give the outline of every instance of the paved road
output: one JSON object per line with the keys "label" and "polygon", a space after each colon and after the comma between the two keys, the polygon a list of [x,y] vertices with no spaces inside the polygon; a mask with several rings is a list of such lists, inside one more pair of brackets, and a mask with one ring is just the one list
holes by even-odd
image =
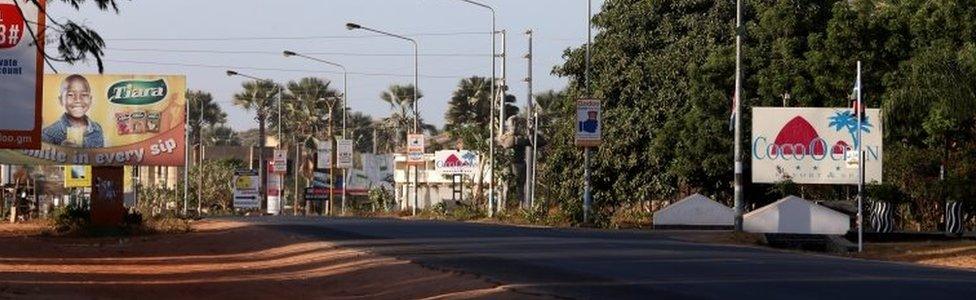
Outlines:
{"label": "paved road", "polygon": [[792,253],[749,247],[713,245],[684,242],[669,238],[665,234],[648,232],[534,228],[434,221],[410,221],[390,219],[270,218],[244,219],[273,229],[312,237],[384,255],[407,259],[431,268],[475,274],[504,285],[509,289],[529,295],[542,295],[580,299],[930,299],[973,299],[976,295],[976,272],[954,270]]}

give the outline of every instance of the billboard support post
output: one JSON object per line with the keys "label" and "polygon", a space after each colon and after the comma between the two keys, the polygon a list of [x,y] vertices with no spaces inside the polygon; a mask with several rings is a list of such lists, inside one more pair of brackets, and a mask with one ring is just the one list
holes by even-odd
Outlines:
{"label": "billboard support post", "polygon": [[861,66],[861,61],[857,61],[856,92],[856,102],[855,107],[857,115],[857,135],[858,139],[857,143],[858,159],[858,176],[857,215],[858,237],[858,252],[863,252],[863,199],[864,195],[863,191],[864,181],[864,174],[865,156],[862,150],[863,146],[862,133],[864,110],[862,104]]}

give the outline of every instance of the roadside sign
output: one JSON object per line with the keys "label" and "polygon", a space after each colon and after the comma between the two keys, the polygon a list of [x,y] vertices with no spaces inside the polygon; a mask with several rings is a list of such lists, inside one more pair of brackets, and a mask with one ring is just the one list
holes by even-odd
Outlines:
{"label": "roadside sign", "polygon": [[341,139],[337,141],[337,147],[336,168],[347,169],[354,167],[353,158],[353,140]]}
{"label": "roadside sign", "polygon": [[258,172],[254,170],[236,170],[232,184],[233,186],[233,208],[260,208],[260,176],[258,176]]}
{"label": "roadside sign", "polygon": [[3,100],[3,108],[0,112],[0,149],[41,149],[42,112],[43,60],[44,39],[42,38],[35,42],[30,34],[45,32],[45,16],[44,12],[45,1],[19,1],[19,6],[12,0],[0,0],[0,94]]}
{"label": "roadside sign", "polygon": [[332,168],[332,147],[331,140],[327,141],[319,141],[317,146],[318,148],[317,150],[316,169],[328,169]]}
{"label": "roadside sign", "polygon": [[329,195],[330,189],[321,187],[309,187],[304,189],[304,199],[307,201],[329,201]]}
{"label": "roadside sign", "polygon": [[284,150],[278,149],[274,150],[273,158],[272,173],[283,173],[287,172],[287,152]]}
{"label": "roadside sign", "polygon": [[425,138],[423,134],[410,134],[407,138],[407,164],[424,164],[425,144]]}
{"label": "roadside sign", "polygon": [[576,114],[577,120],[575,141],[578,146],[585,147],[598,147],[602,142],[602,109],[600,100],[592,99],[582,99],[577,101],[577,110]]}
{"label": "roadside sign", "polygon": [[857,169],[859,168],[859,164],[860,158],[859,151],[855,150],[848,150],[845,155],[846,157],[846,164],[848,169]]}

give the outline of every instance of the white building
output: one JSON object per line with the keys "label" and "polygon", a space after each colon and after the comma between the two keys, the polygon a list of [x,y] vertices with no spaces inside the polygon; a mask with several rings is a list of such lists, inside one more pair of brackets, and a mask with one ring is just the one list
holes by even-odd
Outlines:
{"label": "white building", "polygon": [[[476,156],[471,164],[466,164],[464,168],[470,173],[466,174],[453,175],[460,170],[455,167],[446,166],[442,158],[452,153],[464,153],[468,151],[439,151],[435,154],[425,154],[425,164],[418,165],[417,180],[418,184],[417,189],[419,196],[416,200],[418,209],[427,209],[443,202],[450,207],[456,204],[452,202],[456,197],[455,190],[463,187],[463,191],[458,196],[465,204],[471,204],[474,197],[475,187],[482,177],[479,173],[483,175],[484,179],[482,193],[486,196],[488,192],[489,166],[481,163]],[[410,167],[408,176],[408,166],[406,162],[406,156],[402,154],[395,154],[394,158],[395,164],[395,172],[394,176],[395,186],[394,196],[401,210],[410,210],[414,205],[413,183],[414,179],[414,168]],[[462,180],[460,186],[454,182],[458,179]]]}

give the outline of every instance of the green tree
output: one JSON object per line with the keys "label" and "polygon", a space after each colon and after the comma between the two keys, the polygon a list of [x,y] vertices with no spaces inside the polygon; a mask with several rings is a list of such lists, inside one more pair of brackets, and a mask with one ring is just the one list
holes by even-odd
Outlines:
{"label": "green tree", "polygon": [[[93,29],[69,19],[67,20],[51,16],[48,9],[41,10],[47,19],[46,26],[55,30],[47,30],[43,33],[47,41],[57,41],[57,55],[52,55],[45,50],[44,55],[52,69],[54,65],[50,65],[50,61],[59,61],[71,64],[86,61],[90,58],[94,58],[100,74],[104,71],[103,59],[105,43],[101,36]],[[118,0],[91,0],[99,10],[119,13]],[[81,10],[88,0],[60,0],[60,2],[70,5],[77,10]],[[29,31],[31,37],[35,42],[40,33]],[[31,5],[40,7],[40,0],[30,0]],[[18,0],[13,3],[22,9]],[[33,20],[34,16],[27,16],[27,20]]]}
{"label": "green tree", "polygon": [[[254,111],[256,114],[255,119],[258,123],[258,146],[262,153],[266,147],[266,123],[273,106],[277,94],[281,92],[281,88],[274,83],[266,81],[249,81],[242,84],[243,91],[236,93],[233,97],[233,103],[249,111]],[[265,181],[267,176],[266,172],[262,172],[262,181]],[[263,198],[261,206],[266,207],[266,198]],[[260,155],[262,164],[264,156]]]}
{"label": "green tree", "polygon": [[[190,124],[190,136],[193,136],[197,144],[203,143],[204,125],[212,129],[219,124],[224,124],[227,120],[227,115],[215,101],[210,93],[202,91],[191,91],[186,92],[186,97],[189,107],[188,124]],[[201,116],[201,108],[202,110],[202,119]]]}

